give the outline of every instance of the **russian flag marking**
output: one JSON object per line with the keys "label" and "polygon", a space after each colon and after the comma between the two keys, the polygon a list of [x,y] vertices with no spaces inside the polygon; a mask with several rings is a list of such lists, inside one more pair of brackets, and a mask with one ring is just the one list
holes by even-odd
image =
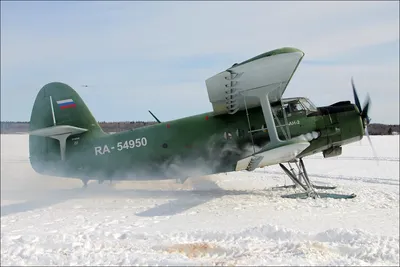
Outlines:
{"label": "russian flag marking", "polygon": [[58,105],[60,108],[61,109],[73,108],[76,107],[76,103],[71,99],[64,99],[66,100],[62,100],[56,101]]}

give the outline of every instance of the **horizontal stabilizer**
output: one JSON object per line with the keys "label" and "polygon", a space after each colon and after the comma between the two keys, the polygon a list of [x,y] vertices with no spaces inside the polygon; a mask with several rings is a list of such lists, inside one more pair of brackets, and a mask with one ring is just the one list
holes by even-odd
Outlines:
{"label": "horizontal stabilizer", "polygon": [[35,130],[29,132],[29,135],[33,135],[45,137],[49,137],[61,135],[66,134],[73,135],[82,133],[88,131],[88,129],[81,128],[68,125],[61,125],[57,126],[53,126],[45,128],[43,128]]}
{"label": "horizontal stabilizer", "polygon": [[[295,159],[297,155],[307,148],[311,144],[307,141],[298,142],[281,146],[273,149],[258,153],[254,156],[250,156],[238,161],[236,167],[236,171],[249,170],[253,170],[257,168],[260,168],[276,164],[283,162],[287,162]],[[262,161],[259,161],[257,165],[253,165],[256,161],[252,160],[255,156],[262,157]],[[252,165],[250,169],[249,165]]]}
{"label": "horizontal stabilizer", "polygon": [[88,131],[88,129],[81,128],[73,126],[67,125],[61,125],[57,126],[53,126],[39,129],[35,130],[29,132],[29,135],[33,135],[52,138],[58,140],[60,145],[60,150],[61,160],[65,160],[66,141],[69,136],[83,133],[84,132]]}

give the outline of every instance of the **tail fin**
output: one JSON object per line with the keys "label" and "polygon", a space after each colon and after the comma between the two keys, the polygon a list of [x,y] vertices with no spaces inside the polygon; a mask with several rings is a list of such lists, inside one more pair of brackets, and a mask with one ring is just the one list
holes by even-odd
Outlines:
{"label": "tail fin", "polygon": [[44,173],[43,167],[49,164],[65,160],[66,152],[66,142],[69,137],[75,135],[82,135],[105,134],[83,101],[73,88],[63,83],[54,82],[46,85],[39,91],[35,100],[31,114],[29,130],[29,149],[31,165],[38,173]]}

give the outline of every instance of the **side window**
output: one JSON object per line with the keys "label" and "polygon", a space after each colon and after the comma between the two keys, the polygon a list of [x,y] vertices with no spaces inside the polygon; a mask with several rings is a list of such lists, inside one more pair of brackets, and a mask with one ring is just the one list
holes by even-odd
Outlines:
{"label": "side window", "polygon": [[287,114],[294,114],[292,115],[299,113],[305,112],[305,111],[304,107],[299,103],[301,102],[295,101],[297,102],[292,102],[288,103],[288,105],[286,111],[287,112],[289,113]]}
{"label": "side window", "polygon": [[299,103],[296,103],[292,106],[293,110],[291,111],[296,112],[301,111],[305,111],[304,107]]}
{"label": "side window", "polygon": [[283,103],[283,108],[285,111],[287,117],[291,117],[293,112],[292,105],[291,103],[285,103],[284,105]]}
{"label": "side window", "polygon": [[[283,118],[283,114],[282,109],[280,105],[276,106],[275,107],[274,105],[273,110],[275,113],[277,117],[282,118]],[[288,106],[286,105],[288,104],[284,104],[283,107],[284,109],[285,107],[285,105]]]}

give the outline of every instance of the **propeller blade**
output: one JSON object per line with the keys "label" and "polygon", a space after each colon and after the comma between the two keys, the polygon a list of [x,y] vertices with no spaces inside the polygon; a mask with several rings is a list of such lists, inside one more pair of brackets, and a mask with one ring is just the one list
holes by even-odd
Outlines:
{"label": "propeller blade", "polygon": [[368,116],[368,111],[370,104],[370,99],[369,95],[367,95],[367,99],[365,105],[364,103],[364,108],[362,109],[361,116],[362,118],[367,120],[367,123],[368,125],[370,120]]}
{"label": "propeller blade", "polygon": [[365,132],[367,136],[369,142],[372,149],[373,154],[376,162],[377,164],[378,166],[379,164],[379,160],[376,152],[374,148],[371,140],[370,137],[368,130],[368,127],[366,127],[365,130]]}
{"label": "propeller blade", "polygon": [[365,121],[365,135],[367,136],[370,146],[371,146],[374,157],[377,163],[379,166],[379,162],[377,154],[373,146],[368,130],[368,126],[371,120],[368,116],[368,112],[370,105],[370,99],[369,94],[368,94],[363,108],[361,108],[360,102],[358,96],[354,83],[353,77],[352,76],[351,81],[355,103],[355,104],[359,110],[361,118],[362,118],[364,124],[364,119]]}
{"label": "propeller blade", "polygon": [[355,103],[360,112],[362,112],[361,106],[360,103],[357,92],[356,93],[356,89],[354,83],[353,76],[351,79],[352,89],[353,87],[353,93],[355,101]]}

